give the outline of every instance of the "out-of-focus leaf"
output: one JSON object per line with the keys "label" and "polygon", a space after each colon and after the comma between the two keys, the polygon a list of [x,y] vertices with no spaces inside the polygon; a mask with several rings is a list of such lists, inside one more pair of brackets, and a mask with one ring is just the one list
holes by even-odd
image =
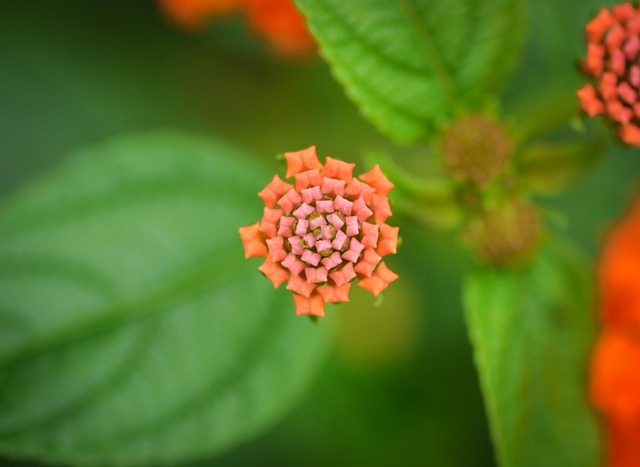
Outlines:
{"label": "out-of-focus leaf", "polygon": [[543,466],[558,467],[571,465],[588,467],[600,464],[597,427],[595,418],[586,401],[586,369],[589,345],[593,334],[592,284],[585,264],[575,253],[553,245],[542,252],[529,267],[519,270],[485,269],[475,272],[466,283],[464,299],[467,319],[497,455],[502,466],[532,467]]}
{"label": "out-of-focus leaf", "polygon": [[198,456],[211,455],[254,434],[278,418],[296,401],[317,367],[324,348],[326,328],[295,317],[290,297],[270,285],[256,270],[259,261],[245,261],[237,228],[258,218],[261,210],[255,194],[269,178],[255,167],[256,163],[228,145],[173,135],[152,135],[124,138],[78,155],[63,167],[5,202],[0,211],[0,452],[6,455],[38,459],[49,462],[109,465],[178,462]]}
{"label": "out-of-focus leaf", "polygon": [[521,0],[397,0],[381,2],[374,0],[295,0],[307,18],[310,29],[320,44],[322,54],[332,66],[335,75],[351,98],[360,106],[364,115],[376,124],[381,131],[398,140],[408,142],[418,140],[437,124],[447,120],[459,107],[475,107],[485,103],[507,78],[521,49],[524,26],[523,4]]}
{"label": "out-of-focus leaf", "polygon": [[527,188],[537,193],[552,194],[561,192],[577,182],[588,173],[601,158],[604,152],[604,141],[600,139],[592,142],[550,143],[534,143],[525,148],[517,157],[516,163],[519,174]]}

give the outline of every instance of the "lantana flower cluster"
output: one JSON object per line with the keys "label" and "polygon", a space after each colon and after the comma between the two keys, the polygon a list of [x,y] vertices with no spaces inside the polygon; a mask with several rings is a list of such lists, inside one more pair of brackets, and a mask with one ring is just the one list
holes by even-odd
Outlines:
{"label": "lantana flower cluster", "polygon": [[290,58],[305,58],[314,54],[316,49],[315,41],[308,30],[303,16],[296,7],[292,0],[159,0],[162,8],[177,24],[188,29],[198,29],[203,27],[212,19],[218,17],[236,13],[241,13],[254,33],[269,43],[274,53],[280,56]]}
{"label": "lantana flower cluster", "polygon": [[586,74],[592,78],[592,82],[579,89],[577,93],[583,109],[589,116],[604,115],[619,125],[619,135],[622,141],[640,147],[640,12],[630,1],[614,6],[610,9],[604,8],[599,11],[598,15],[585,26],[585,34],[587,42],[587,54],[582,66]]}
{"label": "lantana flower cluster", "polygon": [[640,200],[630,213],[610,234],[602,252],[599,271],[602,329],[594,350],[591,377],[591,393],[593,402],[603,414],[607,422],[608,466],[615,467],[640,466],[640,257]]}
{"label": "lantana flower cluster", "polygon": [[398,276],[382,261],[382,257],[396,252],[399,228],[386,224],[387,218],[392,214],[387,196],[393,186],[376,163],[372,170],[356,178],[351,175],[355,165],[328,157],[324,166],[319,160],[314,146],[301,151],[285,153],[287,164],[286,178],[291,179],[292,183],[283,180],[277,175],[259,194],[265,204],[263,216],[260,222],[239,229],[247,257],[266,257],[259,269],[277,287],[286,282],[286,288],[292,292],[297,315],[324,316],[325,303],[347,302],[352,282],[378,296]]}

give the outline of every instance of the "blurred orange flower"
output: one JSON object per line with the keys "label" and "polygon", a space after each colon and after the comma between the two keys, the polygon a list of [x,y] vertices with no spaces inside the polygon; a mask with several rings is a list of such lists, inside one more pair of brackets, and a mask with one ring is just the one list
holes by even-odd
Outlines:
{"label": "blurred orange flower", "polygon": [[259,270],[277,287],[286,282],[286,288],[292,292],[297,315],[324,316],[324,303],[347,301],[351,285],[358,278],[357,285],[377,296],[398,276],[387,267],[382,257],[396,252],[399,229],[385,223],[391,212],[387,196],[393,186],[376,164],[372,170],[356,178],[351,175],[355,165],[328,157],[324,165],[318,160],[314,145],[304,150],[286,153],[288,182],[275,175],[271,182],[258,194],[265,204],[264,213],[260,222],[239,229],[246,257],[266,257]]}
{"label": "blurred orange flower", "polygon": [[239,12],[244,14],[249,25],[253,32],[267,42],[276,55],[288,58],[303,58],[311,56],[316,50],[315,42],[307,29],[305,19],[295,6],[292,0],[159,0],[162,8],[171,19],[178,24],[188,29],[196,29],[203,28],[213,17]]}
{"label": "blurred orange flower", "polygon": [[618,224],[609,236],[602,252],[599,273],[599,283],[601,294],[601,314],[603,329],[594,349],[591,372],[591,397],[595,405],[604,414],[607,424],[608,456],[607,465],[611,467],[640,467],[640,202],[637,202],[625,219]]}

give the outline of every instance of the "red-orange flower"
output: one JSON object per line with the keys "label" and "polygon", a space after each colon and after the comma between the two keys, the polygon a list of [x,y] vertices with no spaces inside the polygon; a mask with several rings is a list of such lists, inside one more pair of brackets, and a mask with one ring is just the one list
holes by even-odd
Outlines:
{"label": "red-orange flower", "polygon": [[599,272],[601,313],[603,329],[593,352],[591,374],[591,397],[595,405],[604,415],[607,421],[608,467],[640,466],[640,201],[625,219],[619,223],[609,236],[602,252]]}
{"label": "red-orange flower", "polygon": [[592,78],[591,82],[580,89],[577,93],[584,111],[591,117],[602,114],[609,118],[619,126],[619,135],[623,142],[640,147],[640,64],[639,60],[640,48],[640,11],[629,2],[613,6],[610,10],[604,7],[585,27],[585,34],[587,42],[587,54],[582,66],[586,74]]}
{"label": "red-orange flower", "polygon": [[188,29],[196,29],[204,27],[210,20],[218,16],[239,12],[244,14],[249,25],[253,32],[266,41],[277,55],[285,57],[302,58],[312,55],[316,49],[315,43],[307,28],[304,18],[294,5],[293,0],[159,0],[162,8],[176,23]]}
{"label": "red-orange flower", "polygon": [[382,262],[382,257],[396,252],[398,228],[384,223],[391,214],[387,196],[393,185],[384,175],[377,165],[358,179],[351,176],[355,165],[328,157],[324,166],[317,158],[314,146],[304,150],[284,154],[287,161],[287,177],[292,183],[283,180],[277,175],[259,194],[265,204],[263,217],[260,222],[239,229],[247,257],[258,256],[267,257],[259,269],[277,287],[286,282],[286,288],[292,291],[297,315],[324,316],[324,303],[349,301],[348,296],[351,285],[358,278],[357,285],[377,296],[392,282],[399,277]]}

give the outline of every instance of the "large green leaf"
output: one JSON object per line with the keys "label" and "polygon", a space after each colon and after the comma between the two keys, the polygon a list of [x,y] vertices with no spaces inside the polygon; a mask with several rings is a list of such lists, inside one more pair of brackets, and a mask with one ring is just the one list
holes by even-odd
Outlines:
{"label": "large green leaf", "polygon": [[309,27],[320,44],[322,54],[330,64],[337,79],[342,83],[350,97],[360,106],[364,115],[375,123],[381,131],[401,141],[413,141],[421,137],[439,122],[446,121],[454,111],[464,107],[472,108],[480,105],[495,92],[508,76],[520,51],[524,28],[523,0],[295,0],[308,19]]}
{"label": "large green leaf", "polygon": [[486,269],[476,272],[466,283],[464,300],[467,318],[497,455],[502,466],[535,467],[595,466],[600,464],[597,425],[586,399],[586,370],[589,345],[593,335],[592,283],[585,264],[573,253],[554,247],[542,253],[528,268],[520,270]]}
{"label": "large green leaf", "polygon": [[276,291],[256,269],[260,261],[245,261],[236,228],[256,220],[261,212],[256,192],[271,176],[255,168],[256,163],[229,146],[197,139],[160,134],[121,139],[78,155],[59,170],[11,198],[0,210],[0,453],[55,462],[97,464],[131,464],[175,462],[199,456],[211,455],[254,434],[282,415],[300,396],[322,357],[327,329],[294,316],[292,301],[284,291]]}

